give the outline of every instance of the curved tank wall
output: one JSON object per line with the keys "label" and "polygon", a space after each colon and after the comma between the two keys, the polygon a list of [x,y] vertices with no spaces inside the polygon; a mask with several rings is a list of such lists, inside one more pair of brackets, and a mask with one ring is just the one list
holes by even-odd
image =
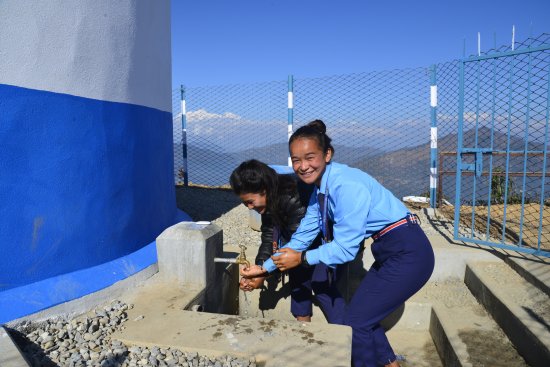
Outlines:
{"label": "curved tank wall", "polygon": [[[13,303],[25,297],[25,286],[110,262],[138,251],[155,240],[158,234],[177,220],[173,175],[171,97],[170,4],[168,0],[120,1],[29,1],[7,0],[0,3],[0,192],[0,301]],[[69,298],[84,292],[85,287],[73,283]],[[58,292],[59,284],[53,282],[44,293]],[[133,267],[126,261],[122,266]],[[155,262],[154,253],[149,262]],[[65,296],[53,302],[63,301]]]}

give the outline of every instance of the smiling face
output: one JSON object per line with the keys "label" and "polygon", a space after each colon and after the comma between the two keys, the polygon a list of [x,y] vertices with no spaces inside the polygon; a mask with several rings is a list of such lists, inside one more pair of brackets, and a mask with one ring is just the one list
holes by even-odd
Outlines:
{"label": "smiling face", "polygon": [[244,193],[239,195],[240,199],[247,208],[254,210],[260,214],[264,214],[265,212],[267,203],[266,198],[266,193],[265,192],[261,193]]}
{"label": "smiling face", "polygon": [[314,183],[319,187],[321,183],[321,179],[327,165],[330,161],[332,156],[332,150],[329,148],[326,154],[322,151],[316,139],[304,137],[293,140],[290,146],[290,152],[293,169],[294,171],[301,180],[308,184]]}

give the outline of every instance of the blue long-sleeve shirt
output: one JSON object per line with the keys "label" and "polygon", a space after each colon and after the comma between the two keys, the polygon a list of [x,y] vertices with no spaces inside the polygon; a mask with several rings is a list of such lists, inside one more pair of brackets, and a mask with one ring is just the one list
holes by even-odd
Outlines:
{"label": "blue long-sleeve shirt", "polygon": [[[328,218],[333,221],[333,240],[318,248],[307,251],[307,260],[309,264],[313,265],[321,262],[332,267],[336,265],[352,261],[355,257],[363,240],[371,236],[388,225],[401,219],[407,215],[408,211],[402,202],[396,198],[393,194],[368,174],[358,169],[342,164],[333,162],[328,164],[323,174],[320,187],[312,194],[307,211],[298,228],[286,246],[297,251],[305,251],[321,229],[319,205],[317,198],[318,192],[328,194],[327,207]],[[277,269],[272,260],[268,259],[262,266],[269,272]]]}

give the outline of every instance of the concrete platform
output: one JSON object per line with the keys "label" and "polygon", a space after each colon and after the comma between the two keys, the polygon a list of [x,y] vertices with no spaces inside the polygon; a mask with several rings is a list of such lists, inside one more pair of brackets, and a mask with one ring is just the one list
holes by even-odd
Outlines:
{"label": "concrete platform", "polygon": [[158,285],[145,287],[126,301],[134,302],[134,308],[128,311],[128,320],[125,324],[125,329],[114,333],[112,338],[119,340],[127,345],[172,347],[185,352],[195,352],[214,357],[228,354],[239,357],[255,357],[259,365],[270,367],[285,367],[310,365],[349,366],[351,358],[351,328],[344,326],[324,324],[302,323],[295,321],[268,320],[220,314],[198,312],[183,310],[192,301],[193,293],[180,289],[176,291],[172,286],[161,287]]}
{"label": "concrete platform", "polygon": [[28,363],[21,353],[19,349],[12,339],[3,326],[0,326],[0,366],[5,367],[26,367],[30,365]]}
{"label": "concrete platform", "polygon": [[440,303],[433,306],[432,322],[429,329],[439,353],[445,361],[445,365],[452,366],[502,366],[527,367],[525,361],[517,352],[514,347],[491,317],[479,307],[472,306],[462,307],[446,307]]}

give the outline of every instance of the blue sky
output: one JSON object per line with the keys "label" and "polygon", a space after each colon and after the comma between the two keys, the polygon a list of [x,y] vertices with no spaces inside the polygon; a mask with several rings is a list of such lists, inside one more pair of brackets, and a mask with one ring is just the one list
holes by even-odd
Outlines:
{"label": "blue sky", "polygon": [[495,31],[498,45],[510,44],[512,25],[516,26],[516,40],[524,40],[531,34],[550,33],[550,0],[497,1],[475,0],[448,1],[442,0],[399,0],[395,1],[347,0],[172,0],[172,79],[174,88],[182,84],[189,87],[285,80],[289,74],[301,78],[326,76],[359,72],[418,67],[461,57],[465,38],[467,54],[475,53],[477,49],[477,32],[481,32],[482,49],[492,48]]}

